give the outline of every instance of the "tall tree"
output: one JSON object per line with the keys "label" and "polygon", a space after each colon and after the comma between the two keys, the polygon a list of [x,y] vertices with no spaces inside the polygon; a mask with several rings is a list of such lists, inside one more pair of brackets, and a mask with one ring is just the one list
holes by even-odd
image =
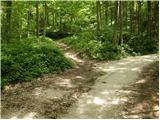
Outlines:
{"label": "tall tree", "polygon": [[100,25],[100,16],[99,12],[100,8],[99,10],[100,6],[100,1],[96,1],[96,10],[97,22],[97,37],[99,37]]}
{"label": "tall tree", "polygon": [[120,43],[122,46],[123,42],[123,2],[121,1],[119,1],[119,14],[120,18],[119,16],[120,21],[119,19],[120,29]]}
{"label": "tall tree", "polygon": [[47,7],[47,2],[45,0],[44,7],[45,11],[44,9],[45,13],[45,17],[44,24],[44,37],[46,34],[46,28],[48,25],[48,16],[47,18],[48,14]]}
{"label": "tall tree", "polygon": [[128,29],[128,1],[125,1],[125,9],[126,7],[125,11],[126,15],[125,13],[125,18],[126,28],[126,32]]}
{"label": "tall tree", "polygon": [[148,18],[148,24],[147,29],[148,39],[151,40],[151,1],[147,1],[147,8],[148,16],[147,14]]}
{"label": "tall tree", "polygon": [[7,22],[6,33],[7,35],[6,36],[7,38],[5,39],[10,39],[11,35],[11,22],[12,8],[12,1],[6,1],[7,6],[6,13],[6,22],[7,20],[6,24]]}
{"label": "tall tree", "polygon": [[38,39],[39,37],[39,4],[37,0],[36,5],[36,35]]}
{"label": "tall tree", "polygon": [[154,34],[156,35],[154,35],[157,40],[158,40],[158,36],[157,36],[159,28],[159,11],[158,13],[159,9],[159,1],[154,1]]}
{"label": "tall tree", "polygon": [[115,1],[115,13],[116,17],[115,15],[115,20],[113,32],[114,33],[113,36],[113,43],[116,44],[117,44],[118,34],[118,33],[117,29],[119,24],[118,25],[119,21],[119,5],[120,7],[119,1]]}
{"label": "tall tree", "polygon": [[31,10],[28,10],[27,17],[27,37],[31,36],[30,35],[30,31],[31,21]]}
{"label": "tall tree", "polygon": [[105,20],[106,26],[108,23],[108,10],[109,2],[108,1],[104,1],[105,9]]}
{"label": "tall tree", "polygon": [[138,36],[140,34],[141,30],[141,1],[138,1]]}
{"label": "tall tree", "polygon": [[134,10],[134,1],[131,1],[130,4],[130,31],[132,35],[133,29],[133,16],[134,12],[133,14]]}

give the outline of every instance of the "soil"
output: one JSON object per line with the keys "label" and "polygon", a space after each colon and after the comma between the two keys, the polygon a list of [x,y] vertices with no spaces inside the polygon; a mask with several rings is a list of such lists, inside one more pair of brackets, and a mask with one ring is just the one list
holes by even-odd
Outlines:
{"label": "soil", "polygon": [[18,84],[6,86],[2,91],[1,100],[1,118],[7,118],[5,119],[12,118],[56,118],[61,114],[67,113],[68,108],[75,102],[76,102],[81,94],[89,91],[91,87],[94,83],[97,77],[101,76],[104,72],[96,70],[94,67],[96,63],[94,61],[84,60],[86,59],[81,59],[68,47],[65,44],[56,42],[62,50],[65,51],[65,55],[73,62],[74,66],[74,68],[65,71],[61,73],[57,74],[44,75],[44,76],[29,82],[18,83]]}
{"label": "soil", "polygon": [[[130,108],[134,108],[127,102],[134,100],[138,103],[138,98],[134,98],[137,94],[133,95],[134,91],[131,86],[135,85],[139,80],[139,76],[142,71],[142,68],[149,65],[157,60],[157,56],[155,55],[140,56],[136,57],[131,57],[116,61],[106,62],[107,61],[99,62],[79,58],[77,54],[64,44],[57,41],[57,45],[65,52],[65,56],[69,58],[74,64],[74,68],[70,69],[58,74],[45,75],[41,77],[30,82],[25,82],[7,86],[2,90],[1,101],[1,118],[28,118],[26,119],[33,118],[72,118],[123,118],[127,117],[134,118],[133,116],[126,115],[126,113],[130,113],[134,111],[128,112]],[[143,91],[140,87],[137,92]],[[149,111],[151,109],[145,109]],[[157,103],[157,96],[156,101]]]}
{"label": "soil", "polygon": [[158,61],[153,63],[152,63],[148,66],[143,69],[142,73],[139,77],[138,81],[134,84],[124,89],[129,89],[133,91],[134,91],[132,95],[128,96],[129,99],[128,102],[126,102],[123,113],[123,118],[127,118],[128,119],[132,118],[151,119],[158,119],[159,117],[159,63]]}
{"label": "soil", "polygon": [[[89,92],[85,93],[82,94],[77,102],[71,106],[69,112],[66,114],[61,115],[59,118],[68,119],[74,119],[72,118],[81,119],[118,119],[127,118],[127,114],[129,114],[125,109],[125,108],[129,108],[127,110],[131,110],[130,113],[134,112],[134,116],[128,116],[128,118],[144,118],[148,115],[142,116],[140,116],[139,109],[140,108],[135,108],[136,112],[132,111],[133,106],[130,107],[125,104],[133,101],[138,104],[138,107],[142,107],[143,103],[139,103],[136,99],[140,96],[142,91],[136,91],[136,92],[130,88],[132,85],[134,89],[135,88],[133,85],[137,83],[139,83],[139,76],[142,74],[143,68],[154,62],[158,60],[158,57],[155,55],[144,55],[146,56],[142,56],[130,57],[116,61],[106,62],[101,63],[96,65],[97,69],[102,69],[106,73],[97,79],[95,83],[91,88],[92,88]],[[149,111],[153,112],[149,108],[145,108],[145,111],[140,111],[143,112]],[[147,91],[148,87],[145,87],[146,91]],[[149,99],[148,100],[149,102],[153,102]],[[145,96],[141,96],[142,99]],[[136,114],[139,117],[135,117]],[[158,118],[155,115],[154,118]],[[145,91],[144,88],[143,91]],[[131,100],[133,97],[132,101]]]}

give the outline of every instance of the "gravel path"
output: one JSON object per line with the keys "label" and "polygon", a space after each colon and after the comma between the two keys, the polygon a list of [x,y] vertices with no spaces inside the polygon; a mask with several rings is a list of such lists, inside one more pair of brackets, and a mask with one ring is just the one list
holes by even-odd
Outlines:
{"label": "gravel path", "polygon": [[69,113],[62,116],[60,117],[66,119],[70,118],[70,119],[74,118],[78,119],[82,118],[85,119],[92,118],[96,119],[101,118],[101,119],[114,118],[122,118],[122,110],[123,112],[125,102],[127,102],[128,98],[127,96],[131,95],[133,91],[126,89],[129,86],[137,82],[137,79],[142,70],[142,68],[157,60],[158,59],[156,55],[148,55],[144,56],[131,57],[124,59],[107,63],[104,63],[97,65],[97,69],[100,69],[107,73],[97,79],[95,84],[88,93],[85,93],[80,97],[78,102],[71,107]]}
{"label": "gravel path", "polygon": [[14,85],[6,86],[4,90],[2,90],[1,101],[1,118],[13,118],[15,119],[20,118],[24,118],[28,119],[33,118],[78,118],[120,118],[123,107],[123,103],[129,99],[125,96],[131,94],[131,91],[123,89],[136,82],[136,80],[143,67],[146,66],[157,59],[155,55],[151,55],[135,57],[131,57],[124,59],[116,61],[108,62],[100,62],[90,61],[85,59],[81,59],[68,47],[64,44],[60,43],[57,43],[60,47],[65,53],[66,57],[67,57],[73,61],[75,67],[71,69],[58,74],[46,75],[35,80],[28,82],[19,83]]}
{"label": "gravel path", "polygon": [[102,71],[98,71],[94,66],[95,62],[79,58],[74,51],[73,51],[68,47],[64,44],[60,43],[57,43],[60,48],[65,52],[66,57],[70,59],[73,63],[74,64],[74,68],[70,69],[67,70],[58,74],[55,74],[45,75],[37,79],[27,82],[20,83],[13,85],[6,86],[4,90],[2,90],[1,101],[1,118],[9,119],[12,118],[16,119],[21,118],[29,119],[32,118],[44,118],[42,119],[49,118],[56,118],[60,116],[61,114],[65,114],[73,103],[76,102],[81,94],[89,91],[91,87],[94,83],[97,77],[101,76],[103,73]]}

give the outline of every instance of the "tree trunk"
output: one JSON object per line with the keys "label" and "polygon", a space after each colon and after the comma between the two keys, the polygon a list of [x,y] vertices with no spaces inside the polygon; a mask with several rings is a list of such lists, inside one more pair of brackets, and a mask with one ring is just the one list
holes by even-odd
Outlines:
{"label": "tree trunk", "polygon": [[119,1],[115,1],[115,11],[116,9],[115,14],[116,14],[115,19],[114,27],[113,32],[114,33],[113,36],[113,43],[116,44],[117,44],[118,34],[118,33],[117,29],[119,24],[118,25],[119,21]]}
{"label": "tree trunk", "polygon": [[97,37],[99,40],[99,36],[100,26],[100,14],[99,13],[100,1],[96,1],[96,9],[97,21]]}
{"label": "tree trunk", "polygon": [[125,15],[126,19],[126,33],[128,29],[128,2],[127,0],[125,6],[126,4],[126,17]]}
{"label": "tree trunk", "polygon": [[158,32],[159,28],[159,11],[158,13],[159,9],[159,1],[154,1],[154,31],[155,37],[158,41],[158,36],[159,30]]}
{"label": "tree trunk", "polygon": [[138,35],[142,34],[141,33],[141,1],[138,1]]}
{"label": "tree trunk", "polygon": [[53,31],[55,28],[55,14],[53,10],[52,12],[52,25]]}
{"label": "tree trunk", "polygon": [[48,8],[47,1],[45,1],[45,10],[46,22],[46,27],[50,26],[49,25],[49,13]]}
{"label": "tree trunk", "polygon": [[47,10],[47,4],[46,0],[44,6],[45,10],[45,14],[44,27],[44,37],[46,34],[46,28],[48,23],[46,22],[48,22],[47,17],[47,13],[48,15]]}
{"label": "tree trunk", "polygon": [[151,40],[151,1],[147,1],[147,5],[148,15],[148,24],[147,28],[148,40]]}
{"label": "tree trunk", "polygon": [[7,20],[6,24],[7,22],[6,31],[6,39],[9,40],[11,36],[11,22],[12,8],[12,1],[6,1],[7,3],[6,17],[6,22]]}
{"label": "tree trunk", "polygon": [[108,1],[104,1],[105,5],[105,20],[106,26],[108,23],[108,10],[109,2]]}
{"label": "tree trunk", "polygon": [[110,16],[111,14],[110,18],[112,19],[110,19],[111,25],[112,26],[113,17],[112,12],[113,12],[113,8],[111,6],[110,11]]}
{"label": "tree trunk", "polygon": [[30,26],[31,16],[31,12],[32,11],[28,10],[27,19],[27,36],[29,39],[30,35]]}
{"label": "tree trunk", "polygon": [[101,29],[102,23],[102,19],[103,21],[102,15],[103,9],[102,8],[101,1],[99,1],[99,25]]}
{"label": "tree trunk", "polygon": [[60,12],[59,23],[59,28],[62,33],[62,17]]}
{"label": "tree trunk", "polygon": [[130,31],[132,35],[133,29],[133,17],[134,5],[134,1],[131,1],[130,4]]}
{"label": "tree trunk", "polygon": [[39,4],[37,0],[36,5],[36,35],[38,39],[39,37]]}
{"label": "tree trunk", "polygon": [[120,43],[122,46],[123,42],[123,2],[121,1],[119,1],[119,10],[120,22],[119,20],[120,26]]}

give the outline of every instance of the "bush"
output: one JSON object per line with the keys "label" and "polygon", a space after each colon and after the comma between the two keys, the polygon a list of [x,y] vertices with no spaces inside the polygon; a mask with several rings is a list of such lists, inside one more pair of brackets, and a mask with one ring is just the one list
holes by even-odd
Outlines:
{"label": "bush", "polygon": [[157,52],[159,48],[158,42],[159,42],[156,38],[152,37],[153,38],[149,39],[146,33],[144,33],[140,35],[132,35],[128,43],[128,45],[132,47],[135,52],[143,55],[146,54],[152,54]]}
{"label": "bush", "polygon": [[36,38],[31,38],[33,39],[24,39],[20,41],[15,41],[11,43],[3,43],[2,46],[1,64],[2,80],[2,86],[6,85],[6,84],[18,82],[23,81],[31,80],[44,74],[51,73],[57,73],[71,67],[72,66],[70,61],[66,59],[61,51],[57,48],[52,40],[45,38],[41,38],[38,42]]}
{"label": "bush", "polygon": [[63,39],[62,42],[65,42],[63,43],[67,44],[77,52],[78,52],[81,57],[87,57],[91,59],[104,60],[112,60],[119,59],[123,57],[125,57],[129,55],[135,55],[135,54],[131,48],[127,45],[125,44],[121,46],[119,45],[115,45],[111,42],[111,38],[104,40],[104,36],[102,40],[95,40],[95,36],[93,34],[85,32],[81,34],[75,35],[72,37]]}

